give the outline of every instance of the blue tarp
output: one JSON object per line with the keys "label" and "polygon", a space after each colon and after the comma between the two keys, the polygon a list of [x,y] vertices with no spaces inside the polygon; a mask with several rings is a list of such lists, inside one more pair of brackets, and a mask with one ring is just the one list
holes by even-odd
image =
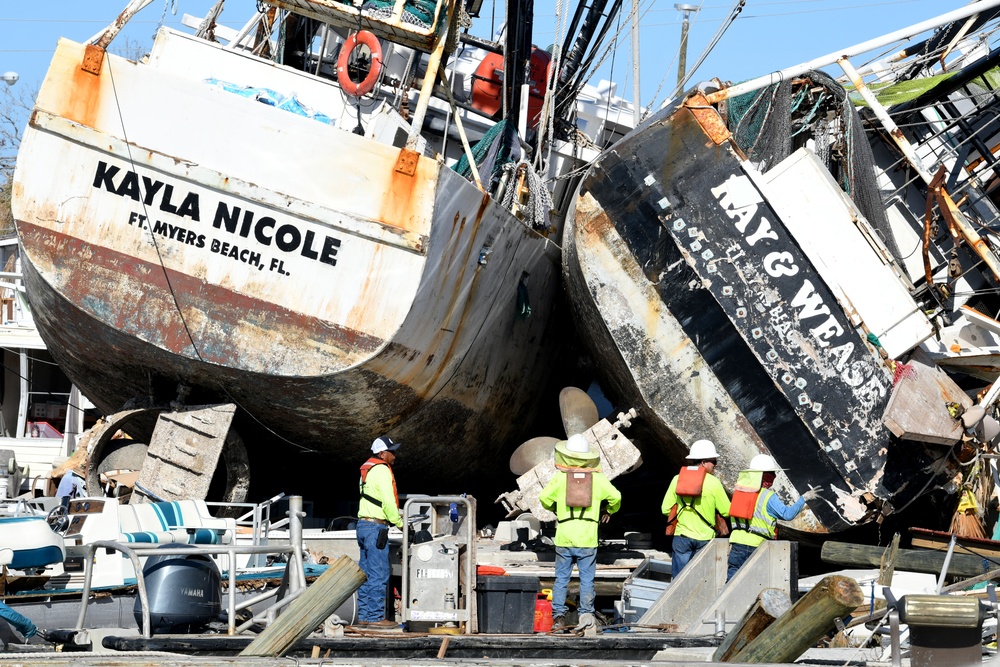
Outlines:
{"label": "blue tarp", "polygon": [[331,125],[333,121],[329,116],[314,110],[302,103],[293,95],[285,95],[271,89],[259,87],[245,86],[223,81],[213,78],[209,78],[205,82],[226,91],[287,111]]}

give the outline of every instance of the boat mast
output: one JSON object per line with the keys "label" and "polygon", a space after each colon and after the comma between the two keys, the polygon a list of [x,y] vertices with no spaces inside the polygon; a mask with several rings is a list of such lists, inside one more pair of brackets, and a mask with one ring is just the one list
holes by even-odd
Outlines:
{"label": "boat mast", "polygon": [[[613,0],[611,7],[604,15],[608,0],[594,0],[590,7],[585,7],[585,0],[581,0],[577,7],[560,60],[560,69],[555,97],[555,117],[566,121],[573,112],[574,100],[585,82],[580,80],[592,62],[596,51],[603,42],[611,25],[621,8],[623,0]],[[603,17],[604,22],[597,31]],[[579,34],[575,33],[579,25]],[[584,71],[580,72],[581,66]]]}
{"label": "boat mast", "polygon": [[632,0],[631,31],[631,38],[633,69],[634,119],[634,125],[638,126],[641,119],[640,72],[640,55],[639,8],[640,0]]}
{"label": "boat mast", "polygon": [[[976,15],[1000,5],[1000,0],[983,0],[965,7],[831,54],[709,94],[699,102],[711,105],[800,75],[808,71],[837,63],[849,78],[883,127],[899,148],[906,160],[929,188],[935,176],[906,138],[885,109],[866,86],[860,75],[848,59],[902,40],[911,39],[926,31]],[[943,202],[942,211],[954,225],[973,251],[981,258],[996,279],[1000,281],[1000,257],[978,233],[972,224],[959,209],[949,194],[942,188],[941,193]]]}
{"label": "boat mast", "polygon": [[507,119],[516,114],[518,133],[523,139],[526,135],[527,122],[528,84],[532,45],[531,41],[533,17],[533,8],[531,0],[510,0],[507,9],[507,26],[505,38],[504,61],[504,79],[507,91],[505,98],[510,100],[509,106],[504,109],[504,115]]}

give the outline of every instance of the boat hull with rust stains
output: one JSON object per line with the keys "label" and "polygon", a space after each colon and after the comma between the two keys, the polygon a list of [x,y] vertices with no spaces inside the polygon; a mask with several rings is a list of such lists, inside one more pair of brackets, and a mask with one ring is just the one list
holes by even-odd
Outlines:
{"label": "boat hull with rust stains", "polygon": [[334,84],[202,41],[163,30],[147,65],[106,54],[98,75],[81,70],[85,46],[61,40],[22,142],[14,182],[14,205],[28,291],[37,327],[63,370],[99,408],[109,414],[138,399],[161,404],[175,399],[180,383],[191,389],[187,403],[236,402],[243,439],[320,452],[352,465],[363,459],[373,438],[386,433],[406,443],[408,474],[455,481],[490,472],[523,436],[560,341],[552,314],[560,279],[558,247],[436,159],[220,91],[206,82],[221,70],[233,81],[294,90],[313,107],[355,114]]}

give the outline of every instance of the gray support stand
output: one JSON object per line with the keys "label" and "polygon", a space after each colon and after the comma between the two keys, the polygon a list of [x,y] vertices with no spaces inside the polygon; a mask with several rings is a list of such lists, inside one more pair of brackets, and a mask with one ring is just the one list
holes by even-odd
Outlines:
{"label": "gray support stand", "polygon": [[676,624],[679,632],[691,636],[713,635],[724,626],[726,632],[733,629],[742,616],[755,602],[758,596],[765,588],[777,588],[792,596],[793,569],[796,565],[796,553],[791,542],[783,541],[764,542],[740,569],[727,586],[726,580],[729,542],[725,539],[714,539],[697,554],[658,599],[638,621],[640,625]]}

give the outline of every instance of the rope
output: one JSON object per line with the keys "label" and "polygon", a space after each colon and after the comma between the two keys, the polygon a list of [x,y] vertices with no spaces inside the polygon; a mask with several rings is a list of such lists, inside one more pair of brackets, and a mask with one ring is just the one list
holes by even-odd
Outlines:
{"label": "rope", "polygon": [[[539,230],[546,229],[549,225],[549,213],[552,208],[552,197],[544,182],[527,161],[521,161],[516,164],[512,162],[504,165],[503,169],[510,175],[507,188],[502,201],[503,206],[509,210],[519,210],[534,229]],[[519,201],[519,189],[515,181],[515,175],[521,170],[525,177],[525,184],[528,191],[528,201],[522,205]]]}

